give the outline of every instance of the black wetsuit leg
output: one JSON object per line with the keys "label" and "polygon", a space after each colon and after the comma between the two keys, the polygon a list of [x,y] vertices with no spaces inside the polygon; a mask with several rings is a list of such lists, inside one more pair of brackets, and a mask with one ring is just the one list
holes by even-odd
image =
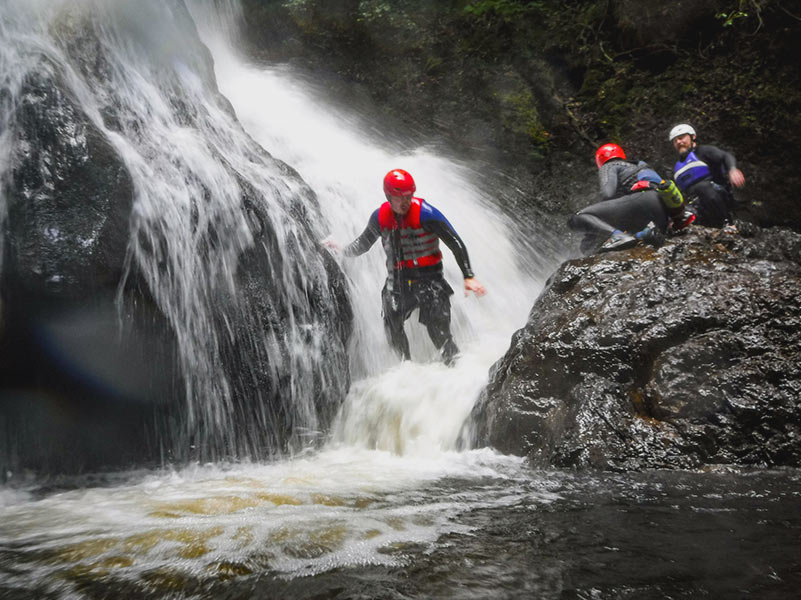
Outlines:
{"label": "black wetsuit leg", "polygon": [[428,335],[435,346],[442,354],[442,358],[446,365],[450,365],[458,353],[459,349],[453,339],[451,332],[451,297],[454,289],[441,277],[429,281],[421,288],[419,296],[420,308],[420,322],[427,327]]}
{"label": "black wetsuit leg", "polygon": [[721,228],[733,222],[730,206],[730,198],[725,188],[711,181],[705,180],[692,185],[689,191],[691,198],[689,204],[690,208],[697,216],[699,225],[710,227]]}
{"label": "black wetsuit leg", "polygon": [[616,230],[613,226],[594,215],[582,211],[572,216],[568,221],[568,227],[574,231],[583,232],[584,235],[580,243],[580,249],[583,254],[590,254],[594,252],[600,244],[610,236]]}
{"label": "black wetsuit leg", "polygon": [[403,290],[391,289],[388,282],[382,290],[382,303],[384,328],[389,344],[403,359],[411,360],[409,342],[404,330],[404,323],[416,306],[414,295],[410,293],[403,293]]}
{"label": "black wetsuit leg", "polygon": [[386,283],[382,292],[383,315],[385,331],[390,345],[402,358],[410,360],[409,342],[404,330],[404,324],[415,308],[419,308],[419,322],[426,327],[429,336],[435,346],[440,352],[445,363],[450,365],[459,351],[453,339],[450,329],[451,312],[450,300],[453,290],[443,278],[439,276],[415,280],[406,280],[394,285],[392,290]]}
{"label": "black wetsuit leg", "polygon": [[588,233],[594,233],[610,235],[617,229],[594,214],[585,210],[574,215],[568,220],[568,225],[571,229]]}
{"label": "black wetsuit leg", "polygon": [[668,222],[668,215],[656,191],[648,190],[593,204],[580,211],[569,220],[568,224],[571,229],[585,232],[585,237],[582,243],[582,251],[586,253],[594,250],[595,246],[608,237],[616,230],[626,231],[632,235],[643,229],[652,221],[662,233],[666,230]]}
{"label": "black wetsuit leg", "polygon": [[653,222],[657,228],[664,232],[668,222],[668,215],[656,191],[648,190],[597,203],[582,210],[579,214],[589,214],[605,222],[616,229],[622,230],[633,234],[645,228],[649,222]]}
{"label": "black wetsuit leg", "polygon": [[451,313],[450,300],[453,290],[447,282],[441,276],[436,278],[421,280],[414,283],[417,302],[420,308],[419,322],[425,326],[434,345],[441,353],[445,364],[450,365],[459,351],[453,339],[450,329]]}

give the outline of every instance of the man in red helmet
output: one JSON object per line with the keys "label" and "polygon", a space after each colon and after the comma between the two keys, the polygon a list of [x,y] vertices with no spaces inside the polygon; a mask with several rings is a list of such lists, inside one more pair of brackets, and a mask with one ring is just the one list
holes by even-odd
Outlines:
{"label": "man in red helmet", "polygon": [[623,149],[616,144],[608,143],[599,147],[595,155],[599,176],[601,201],[584,208],[569,219],[568,225],[571,229],[584,233],[581,248],[585,254],[597,250],[602,252],[633,247],[639,243],[660,244],[664,233],[670,228],[675,230],[688,224],[682,195],[673,182],[666,181],[643,161],[636,162],[627,160]]}
{"label": "man in red helmet", "polygon": [[416,186],[411,174],[401,169],[394,169],[386,174],[383,185],[386,201],[372,213],[362,234],[344,249],[345,256],[355,256],[366,253],[380,236],[386,254],[388,275],[382,294],[384,324],[390,344],[405,359],[410,359],[409,343],[404,330],[404,323],[415,309],[419,307],[419,322],[425,326],[432,341],[447,365],[452,364],[458,351],[450,330],[450,297],[454,292],[443,276],[442,254],[439,245],[440,239],[451,250],[463,274],[465,295],[471,291],[480,297],[486,293],[484,286],[474,278],[465,245],[447,219],[435,208],[423,200],[414,196]]}

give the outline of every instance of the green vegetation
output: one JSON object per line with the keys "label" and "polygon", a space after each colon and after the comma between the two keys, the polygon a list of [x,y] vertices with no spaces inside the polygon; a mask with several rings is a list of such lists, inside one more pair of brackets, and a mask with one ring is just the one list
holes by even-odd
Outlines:
{"label": "green vegetation", "polygon": [[547,146],[551,135],[543,126],[531,90],[523,90],[518,92],[500,96],[501,109],[501,119],[505,128],[514,133],[523,135],[529,138],[532,146],[531,158],[541,158],[547,151]]}
{"label": "green vegetation", "polygon": [[518,0],[472,0],[464,9],[465,13],[475,16],[480,17],[486,14],[493,14],[507,20],[511,20],[529,12],[541,9],[543,2],[539,1],[522,2]]}

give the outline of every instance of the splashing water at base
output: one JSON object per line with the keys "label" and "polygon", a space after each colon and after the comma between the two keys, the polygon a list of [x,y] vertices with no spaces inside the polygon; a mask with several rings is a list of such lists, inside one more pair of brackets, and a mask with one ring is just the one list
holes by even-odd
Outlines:
{"label": "splashing water at base", "polygon": [[433,456],[442,451],[452,450],[462,432],[476,398],[486,382],[486,370],[476,354],[469,354],[461,358],[458,368],[451,368],[438,364],[427,365],[405,362],[380,375],[363,379],[354,384],[333,429],[333,442],[355,447],[372,448],[397,454],[418,457]]}
{"label": "splashing water at base", "polygon": [[[407,561],[409,548],[432,545],[444,532],[465,530],[453,520],[462,512],[482,506],[504,506],[526,497],[536,502],[550,502],[552,494],[509,489],[518,473],[519,460],[498,456],[487,450],[417,458],[401,457],[386,452],[358,450],[351,447],[321,452],[317,455],[267,466],[205,467],[162,475],[150,475],[134,483],[61,492],[39,500],[25,499],[20,492],[7,500],[0,529],[0,565],[16,564],[13,570],[0,569],[2,585],[62,594],[90,581],[113,580],[182,587],[186,578],[202,581],[266,572],[289,576],[308,575],[344,566],[399,565]],[[464,490],[455,498],[450,493],[460,480],[484,481],[481,492]],[[447,476],[449,484],[439,483]]]}

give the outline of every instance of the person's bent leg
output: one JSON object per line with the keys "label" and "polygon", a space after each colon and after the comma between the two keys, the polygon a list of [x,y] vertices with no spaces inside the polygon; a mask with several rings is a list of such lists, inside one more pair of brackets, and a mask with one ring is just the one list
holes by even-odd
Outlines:
{"label": "person's bent leg", "polygon": [[721,228],[733,222],[732,216],[727,204],[726,194],[724,189],[710,181],[703,181],[692,187],[692,192],[695,196],[695,202],[698,209],[698,220],[699,224],[710,227]]}
{"label": "person's bent leg", "polygon": [[[586,255],[597,251],[604,252],[628,248],[636,245],[637,240],[627,233],[617,228],[590,212],[581,211],[572,217],[568,224],[572,228],[585,231],[585,236],[581,243],[580,250]],[[594,205],[587,209],[594,209]]]}
{"label": "person's bent leg", "polygon": [[613,233],[617,228],[595,215],[589,212],[582,211],[575,214],[569,219],[568,224],[569,228],[578,231],[595,234],[607,237]]}
{"label": "person's bent leg", "polygon": [[451,314],[450,297],[453,293],[452,288],[443,280],[436,280],[422,282],[419,289],[420,303],[420,322],[425,325],[430,338],[442,357],[443,362],[448,366],[452,365],[459,352],[459,348],[454,342],[450,328]]}
{"label": "person's bent leg", "polygon": [[[614,235],[622,233],[619,230],[594,214],[590,212],[581,211],[572,216],[568,221],[568,227],[575,231],[584,232],[584,236],[580,243],[580,251],[585,255],[591,254],[598,250],[605,240],[611,239]],[[587,208],[592,210],[592,206]]]}

